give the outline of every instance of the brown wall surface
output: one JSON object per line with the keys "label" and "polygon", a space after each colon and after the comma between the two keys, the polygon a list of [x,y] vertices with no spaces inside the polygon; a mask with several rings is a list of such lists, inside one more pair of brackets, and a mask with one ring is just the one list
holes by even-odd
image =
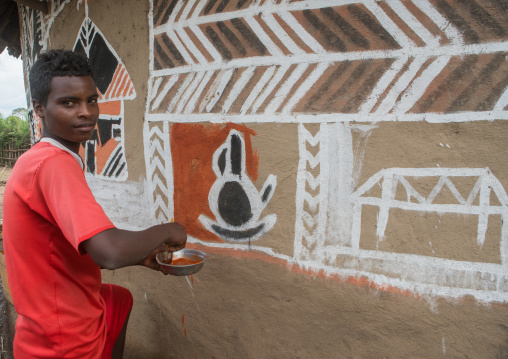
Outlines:
{"label": "brown wall surface", "polygon": [[[201,272],[189,277],[167,276],[139,267],[103,272],[104,281],[126,286],[133,294],[135,303],[129,325],[125,358],[426,358],[447,357],[508,358],[508,164],[508,36],[507,9],[505,0],[344,1],[340,0],[262,1],[169,0],[80,2],[52,0],[48,16],[20,5],[25,72],[43,50],[64,47],[82,51],[90,58],[100,94],[101,119],[94,137],[81,147],[88,181],[96,197],[118,227],[136,229],[174,220],[184,225],[189,235],[188,247],[201,249],[209,256]],[[32,114],[33,140],[40,136],[40,120]]]}

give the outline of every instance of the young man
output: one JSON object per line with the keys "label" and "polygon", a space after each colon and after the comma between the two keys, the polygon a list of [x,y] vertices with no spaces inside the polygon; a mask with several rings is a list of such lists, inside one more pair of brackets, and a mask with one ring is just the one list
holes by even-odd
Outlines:
{"label": "young man", "polygon": [[59,50],[42,54],[30,71],[30,85],[34,110],[43,122],[42,140],[19,158],[13,169],[5,190],[3,231],[5,256],[10,289],[18,316],[14,344],[15,359],[32,358],[103,358],[122,358],[126,327],[133,298],[127,289],[102,283],[100,268],[113,269],[139,264],[160,271],[154,255],[162,250],[174,251],[184,248],[187,238],[183,227],[176,223],[158,225],[139,232],[122,230],[115,227],[95,200],[85,180],[82,161],[78,154],[80,143],[90,138],[99,117],[98,95],[89,64],[85,57],[69,51]]}

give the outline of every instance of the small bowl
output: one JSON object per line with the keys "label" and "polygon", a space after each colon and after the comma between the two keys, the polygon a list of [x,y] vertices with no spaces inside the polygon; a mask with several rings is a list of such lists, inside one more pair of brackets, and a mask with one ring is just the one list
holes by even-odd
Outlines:
{"label": "small bowl", "polygon": [[190,260],[194,261],[198,261],[198,263],[186,265],[179,265],[167,264],[163,262],[164,258],[167,258],[167,254],[165,252],[161,252],[156,255],[156,259],[163,269],[164,273],[173,275],[178,276],[187,276],[196,273],[201,270],[207,257],[206,253],[198,250],[192,249],[184,249],[172,253],[172,262],[178,259],[184,258]]}

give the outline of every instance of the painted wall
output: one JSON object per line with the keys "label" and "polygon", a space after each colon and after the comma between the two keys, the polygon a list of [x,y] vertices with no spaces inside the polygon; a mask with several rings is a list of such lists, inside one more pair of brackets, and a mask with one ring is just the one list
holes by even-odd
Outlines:
{"label": "painted wall", "polygon": [[[268,358],[361,357],[504,357],[508,355],[508,195],[508,124],[508,8],[504,0],[368,0],[358,1],[218,0],[77,1],[51,1],[51,12],[47,16],[20,6],[26,71],[43,49],[66,47],[83,52],[90,58],[100,94],[101,118],[93,138],[82,146],[87,178],[99,202],[120,228],[138,229],[173,219],[183,224],[190,235],[188,246],[205,250],[210,256],[203,270],[190,278],[165,277],[140,267],[104,272],[104,279],[130,288],[136,300],[129,328],[126,357]],[[40,136],[40,119],[32,118],[34,141]]]}

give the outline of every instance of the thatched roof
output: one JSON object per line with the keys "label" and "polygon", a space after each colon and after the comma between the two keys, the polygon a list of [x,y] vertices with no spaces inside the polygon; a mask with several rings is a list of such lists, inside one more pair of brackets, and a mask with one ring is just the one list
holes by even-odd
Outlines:
{"label": "thatched roof", "polygon": [[18,12],[18,4],[26,6],[44,13],[48,13],[48,0],[0,0],[0,54],[7,48],[8,52],[11,56],[18,57],[22,54],[21,39],[20,24]]}
{"label": "thatched roof", "polygon": [[20,29],[18,11],[18,6],[16,2],[12,0],[0,0],[0,54],[7,48],[8,52],[11,56],[18,57],[21,55],[21,44]]}

